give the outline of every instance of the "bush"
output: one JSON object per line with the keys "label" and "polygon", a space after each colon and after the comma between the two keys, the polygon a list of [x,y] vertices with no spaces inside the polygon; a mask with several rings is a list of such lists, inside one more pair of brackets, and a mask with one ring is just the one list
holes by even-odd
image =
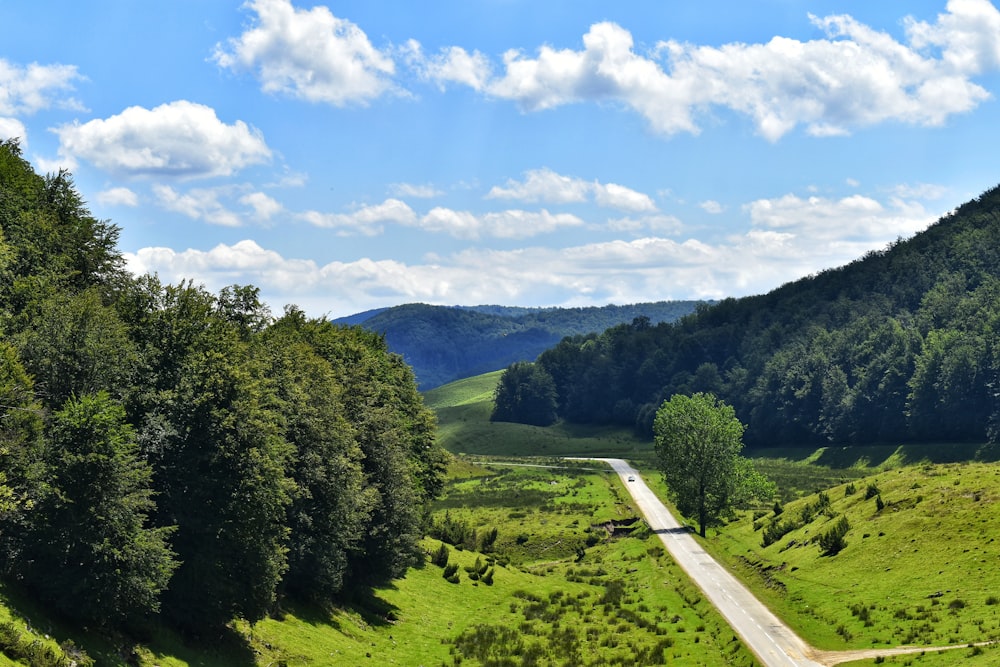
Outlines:
{"label": "bush", "polygon": [[866,488],[865,495],[865,500],[867,500],[877,496],[880,494],[880,490],[875,483],[869,483]]}
{"label": "bush", "polygon": [[445,543],[441,542],[440,546],[431,556],[431,564],[444,568],[447,564],[449,559],[449,551]]}
{"label": "bush", "polygon": [[766,547],[776,542],[789,532],[794,529],[793,523],[776,520],[769,524],[762,534],[762,547]]}
{"label": "bush", "polygon": [[847,544],[845,538],[850,526],[846,516],[841,516],[830,528],[819,537],[819,545],[823,556],[833,556],[840,552]]}

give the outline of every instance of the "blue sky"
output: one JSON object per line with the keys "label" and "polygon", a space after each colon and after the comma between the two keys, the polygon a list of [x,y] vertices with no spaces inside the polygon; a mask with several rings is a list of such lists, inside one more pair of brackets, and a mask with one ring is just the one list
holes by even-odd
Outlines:
{"label": "blue sky", "polygon": [[1000,182],[996,150],[1000,80],[1000,12],[987,0],[880,2],[663,0],[614,3],[578,0],[348,1],[89,0],[75,3],[45,1],[0,4],[0,136],[20,136],[24,155],[43,173],[68,167],[94,214],[121,227],[120,247],[134,272],[156,272],[168,283],[190,278],[214,291],[229,284],[255,284],[277,315],[291,302],[315,316],[337,316],[405,302],[570,306],[748,295],[844,263],[922,229],[958,205]]}

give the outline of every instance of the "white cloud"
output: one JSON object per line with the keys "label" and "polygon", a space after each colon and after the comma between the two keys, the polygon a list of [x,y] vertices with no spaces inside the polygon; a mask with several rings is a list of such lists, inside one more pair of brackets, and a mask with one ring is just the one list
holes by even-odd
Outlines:
{"label": "white cloud", "polygon": [[717,214],[721,213],[726,209],[719,202],[712,200],[707,200],[700,203],[699,205],[702,209],[708,213],[713,214]]}
{"label": "white cloud", "polygon": [[[942,124],[950,115],[968,111],[990,96],[969,77],[1000,67],[1000,14],[987,0],[952,0],[934,25],[907,19],[908,44],[900,42],[847,16],[809,17],[813,24],[824,31],[827,37],[806,42],[779,36],[760,44],[729,43],[718,47],[662,41],[652,53],[637,52],[630,32],[614,23],[595,23],[583,37],[583,50],[541,47],[535,57],[516,50],[505,53],[503,74],[490,80],[484,89],[493,97],[515,101],[524,111],[537,111],[580,102],[618,102],[644,116],[654,130],[665,135],[700,132],[695,116],[716,105],[751,116],[760,135],[773,142],[800,125],[814,136],[841,136],[857,128],[888,121],[934,126]],[[940,58],[929,47],[941,48]]]}
{"label": "white cloud", "polygon": [[383,230],[383,223],[393,223],[407,225],[415,224],[417,217],[415,212],[404,202],[398,199],[390,198],[379,204],[362,206],[349,213],[324,213],[316,211],[308,211],[299,216],[310,224],[319,227],[338,229],[342,234],[349,234],[358,233],[370,236],[380,234]]}
{"label": "white cloud", "polygon": [[254,210],[254,217],[261,221],[265,221],[269,220],[283,211],[283,206],[273,198],[261,192],[255,192],[242,196],[238,201]]}
{"label": "white cloud", "polygon": [[25,67],[0,58],[0,115],[9,115],[32,114],[43,109],[57,107],[78,110],[83,108],[79,101],[65,95],[73,89],[73,83],[84,78],[79,74],[76,66],[68,65],[41,65],[35,62]]}
{"label": "white cloud", "polygon": [[835,246],[845,249],[836,254],[848,262],[851,253],[859,257],[866,249],[899,237],[907,237],[924,228],[936,217],[928,212],[918,202],[897,197],[892,198],[888,206],[870,197],[855,195],[836,200],[812,196],[804,199],[790,193],[779,198],[755,200],[744,207],[750,216],[751,222],[755,227],[780,231],[794,236],[799,244],[813,243],[826,249]]}
{"label": "white cloud", "polygon": [[482,226],[485,233],[496,238],[523,239],[542,234],[550,233],[565,227],[575,227],[583,225],[583,221],[575,215],[564,213],[553,214],[543,208],[539,211],[509,210],[485,214],[482,218]]}
{"label": "white cloud", "polygon": [[919,49],[937,47],[942,50],[942,59],[956,72],[974,74],[1000,68],[1000,12],[987,0],[948,0],[947,13],[939,14],[937,24],[930,24],[909,18],[906,22],[907,31],[914,46]]}
{"label": "white cloud", "polygon": [[478,238],[481,225],[478,218],[470,212],[457,211],[443,207],[435,207],[419,220],[419,227],[425,231],[446,233],[458,238],[471,239]]}
{"label": "white cloud", "polygon": [[156,107],[151,110],[135,106],[107,119],[63,125],[55,130],[60,140],[60,155],[83,159],[106,171],[133,176],[164,176],[184,178],[227,176],[249,166],[266,162],[271,158],[271,152],[260,133],[242,121],[229,125],[219,120],[213,108],[186,101],[177,101]]}
{"label": "white cloud", "polygon": [[583,221],[575,215],[564,213],[553,214],[544,209],[539,211],[509,210],[476,215],[467,211],[457,211],[442,207],[435,207],[419,220],[418,226],[425,231],[446,233],[456,238],[469,239],[477,239],[484,236],[493,238],[522,239],[553,232],[563,227],[575,227],[583,225]]}
{"label": "white cloud", "polygon": [[647,195],[623,186],[612,183],[605,184],[593,183],[593,189],[595,201],[600,206],[638,212],[651,212],[657,210],[653,200]]}
{"label": "white cloud", "polygon": [[422,79],[436,82],[442,89],[449,83],[463,84],[477,91],[483,91],[492,75],[492,67],[487,57],[478,51],[469,52],[459,46],[443,47],[437,55],[427,56],[423,54],[421,45],[416,40],[409,40],[403,54],[409,64]]}
{"label": "white cloud", "polygon": [[317,6],[309,10],[295,8],[289,0],[251,0],[245,4],[258,15],[255,24],[241,35],[217,46],[213,58],[221,67],[238,71],[251,71],[258,80],[264,92],[288,95],[309,101],[342,106],[354,103],[364,104],[388,92],[397,91],[391,79],[395,71],[395,65],[390,55],[375,48],[361,29],[350,21],[334,16],[326,6]]}
{"label": "white cloud", "polygon": [[241,226],[243,222],[240,216],[225,207],[220,201],[220,197],[225,193],[224,189],[213,188],[205,189],[193,189],[183,194],[166,185],[154,185],[153,190],[157,204],[164,209],[182,214],[190,218],[222,226],[236,227]]}
{"label": "white cloud", "polygon": [[636,212],[651,212],[657,210],[653,200],[647,195],[621,185],[611,183],[589,182],[579,178],[562,175],[547,168],[525,171],[524,180],[520,181],[509,179],[504,187],[494,186],[485,197],[495,199],[512,199],[527,202],[543,202],[564,204],[586,202],[592,196],[595,203],[601,206]]}
{"label": "white cloud", "polygon": [[[713,242],[693,238],[675,240],[655,235],[559,248],[531,247],[509,250],[471,248],[446,256],[435,255],[413,264],[390,260],[378,261],[368,258],[322,265],[310,260],[286,258],[249,240],[208,250],[147,248],[126,256],[131,271],[159,273],[168,283],[190,278],[215,290],[232,283],[257,285],[276,313],[287,303],[296,303],[311,313],[344,315],[373,307],[415,301],[443,304],[594,305],[678,298],[716,298],[761,293],[801,276],[844,264],[928,225],[934,217],[912,200],[891,198],[887,203],[859,195],[836,200],[790,196],[754,201],[743,207],[750,220],[746,230]],[[414,224],[457,235],[497,233],[526,222],[509,212],[492,218],[438,208]],[[650,216],[645,223],[651,228],[653,218],[666,228],[680,223],[668,216]]]}
{"label": "white cloud", "polygon": [[139,203],[138,195],[130,189],[125,187],[115,187],[97,193],[96,197],[96,201],[101,204],[107,206],[114,206],[137,207]]}
{"label": "white cloud", "polygon": [[587,200],[591,184],[581,179],[561,175],[547,168],[526,171],[524,181],[508,180],[505,187],[495,186],[487,193],[487,198],[512,199],[528,202],[571,203],[583,202]]}
{"label": "white cloud", "polygon": [[24,124],[16,118],[0,117],[0,140],[15,139],[19,139],[20,147],[24,150],[28,144],[27,130]]}
{"label": "white cloud", "polygon": [[444,193],[430,184],[422,184],[396,183],[389,186],[389,193],[395,197],[433,198]]}

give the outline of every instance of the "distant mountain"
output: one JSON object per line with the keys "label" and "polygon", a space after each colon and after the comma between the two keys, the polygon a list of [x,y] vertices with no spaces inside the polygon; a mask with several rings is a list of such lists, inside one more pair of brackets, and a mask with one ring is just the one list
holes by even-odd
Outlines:
{"label": "distant mountain", "polygon": [[712,302],[696,301],[664,301],[629,305],[577,308],[533,308],[492,305],[470,306],[435,306],[423,304],[409,304],[365,312],[334,320],[338,324],[355,324],[384,335],[390,350],[399,354],[413,367],[421,390],[427,390],[455,380],[503,368],[516,361],[533,361],[541,353],[567,336],[601,332],[615,325],[631,322],[637,318],[647,318],[651,325],[675,321]]}

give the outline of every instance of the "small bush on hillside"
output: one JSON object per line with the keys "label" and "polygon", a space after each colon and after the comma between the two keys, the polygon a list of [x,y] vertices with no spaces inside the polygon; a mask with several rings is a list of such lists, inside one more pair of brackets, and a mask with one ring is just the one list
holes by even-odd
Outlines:
{"label": "small bush on hillside", "polygon": [[447,564],[449,559],[449,551],[446,544],[442,542],[439,547],[431,556],[431,564],[444,568]]}
{"label": "small bush on hillside", "polygon": [[866,488],[865,495],[865,500],[867,500],[877,496],[880,494],[880,490],[875,483],[869,483]]}
{"label": "small bush on hillside", "polygon": [[762,547],[766,547],[776,542],[789,532],[794,529],[794,525],[790,522],[775,520],[769,524],[762,534]]}
{"label": "small bush on hillside", "polygon": [[834,524],[831,528],[824,532],[819,538],[819,545],[823,556],[833,556],[840,552],[847,544],[845,538],[850,526],[846,516],[841,516]]}
{"label": "small bush on hillside", "polygon": [[845,497],[853,495],[857,490],[855,484],[852,482],[845,487]]}
{"label": "small bush on hillside", "polygon": [[876,508],[879,512],[883,510],[885,506],[885,502],[882,500],[881,495],[877,495],[876,498]]}

